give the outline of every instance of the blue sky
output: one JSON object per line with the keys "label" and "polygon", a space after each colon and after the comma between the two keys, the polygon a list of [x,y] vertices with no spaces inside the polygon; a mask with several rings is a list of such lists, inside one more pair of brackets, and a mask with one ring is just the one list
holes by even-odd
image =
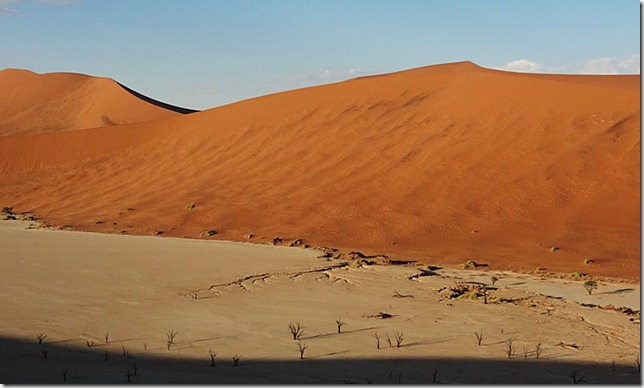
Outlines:
{"label": "blue sky", "polygon": [[302,87],[332,82],[368,74],[383,73],[440,63],[470,60],[482,66],[519,71],[558,73],[638,73],[640,60],[640,2],[632,0],[252,0],[0,0],[0,68],[24,68],[39,72],[76,72],[113,78],[146,95],[166,102],[191,108],[204,109],[256,96]]}

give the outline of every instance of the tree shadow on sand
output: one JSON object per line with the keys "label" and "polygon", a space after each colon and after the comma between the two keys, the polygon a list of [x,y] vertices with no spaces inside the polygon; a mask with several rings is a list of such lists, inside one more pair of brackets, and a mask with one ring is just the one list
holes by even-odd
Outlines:
{"label": "tree shadow on sand", "polygon": [[593,294],[596,295],[605,295],[616,294],[620,294],[632,292],[635,290],[632,288],[627,288],[625,289],[620,289],[612,291],[597,292]]}
{"label": "tree shadow on sand", "polygon": [[343,330],[342,333],[337,333],[337,331],[328,333],[325,333],[303,337],[300,338],[301,340],[318,339],[336,336],[341,335],[361,332],[371,330],[377,329],[379,327],[369,327],[367,328],[358,329],[350,330]]}

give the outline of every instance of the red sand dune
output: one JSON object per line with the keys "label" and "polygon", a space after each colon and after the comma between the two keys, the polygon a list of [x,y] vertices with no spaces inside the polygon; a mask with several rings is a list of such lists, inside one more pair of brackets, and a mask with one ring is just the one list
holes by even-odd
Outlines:
{"label": "red sand dune", "polygon": [[[216,229],[218,239],[242,240],[249,231],[258,236],[253,241],[267,241],[276,236],[303,239],[307,243],[446,264],[474,260],[497,268],[533,270],[538,266],[554,271],[582,271],[594,275],[638,278],[640,254],[640,101],[639,76],[596,76],[523,74],[489,70],[467,62],[421,68],[264,96],[189,115],[141,123],[73,131],[0,137],[0,204],[21,211],[32,211],[57,227],[66,223],[80,230],[151,235],[162,229],[165,236],[198,237],[203,230]],[[3,98],[2,109],[30,109],[29,100]],[[583,265],[584,258],[595,260],[591,266]]]}
{"label": "red sand dune", "polygon": [[74,130],[108,126],[170,117],[178,113],[149,104],[134,96],[113,80],[71,73],[37,74],[27,70],[5,69],[0,72],[0,135],[21,134],[67,130]]}

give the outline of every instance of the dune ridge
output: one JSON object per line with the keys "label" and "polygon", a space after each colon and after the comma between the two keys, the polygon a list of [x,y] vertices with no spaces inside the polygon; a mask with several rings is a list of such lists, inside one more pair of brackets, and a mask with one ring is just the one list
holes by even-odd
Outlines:
{"label": "dune ridge", "polygon": [[[77,229],[113,233],[146,234],[197,238],[203,230],[216,229],[214,238],[238,241],[251,232],[256,242],[269,242],[273,237],[302,238],[307,244],[330,246],[453,265],[473,258],[497,268],[532,270],[538,266],[554,271],[577,271],[619,277],[638,278],[640,249],[639,220],[640,133],[639,76],[592,76],[524,74],[485,69],[468,61],[420,68],[269,95],[187,115],[178,115],[153,121],[74,131],[16,135],[0,137],[0,203],[20,211],[32,211],[57,227],[66,223]],[[594,265],[584,266],[584,258],[593,259]]]}
{"label": "dune ridge", "polygon": [[166,118],[181,113],[188,113],[192,111],[152,100],[108,78],[96,77],[73,73],[61,73],[39,74],[27,70],[13,69],[0,70],[0,136],[19,134],[73,130],[101,127]]}

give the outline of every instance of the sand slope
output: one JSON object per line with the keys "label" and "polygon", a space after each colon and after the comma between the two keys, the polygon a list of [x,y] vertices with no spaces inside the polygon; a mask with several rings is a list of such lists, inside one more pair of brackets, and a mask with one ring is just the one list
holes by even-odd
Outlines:
{"label": "sand slope", "polygon": [[[265,96],[193,114],[150,122],[79,131],[0,137],[0,203],[20,211],[32,211],[57,226],[67,224],[79,229],[106,232],[196,237],[207,228],[219,231],[213,238],[241,240],[246,233],[255,233],[254,241],[265,242],[275,237],[302,238],[309,243],[444,263],[461,263],[470,258],[496,267],[532,270],[538,266],[554,271],[582,271],[595,275],[639,277],[640,131],[639,76],[571,76],[523,74],[494,71],[466,62],[427,67]],[[593,258],[595,264],[584,266],[584,258]]]}
{"label": "sand slope", "polygon": [[133,95],[111,79],[95,77],[72,73],[37,74],[27,70],[5,69],[0,71],[0,135],[21,134],[111,126],[127,123],[146,121],[177,115],[178,113],[143,101]]}

